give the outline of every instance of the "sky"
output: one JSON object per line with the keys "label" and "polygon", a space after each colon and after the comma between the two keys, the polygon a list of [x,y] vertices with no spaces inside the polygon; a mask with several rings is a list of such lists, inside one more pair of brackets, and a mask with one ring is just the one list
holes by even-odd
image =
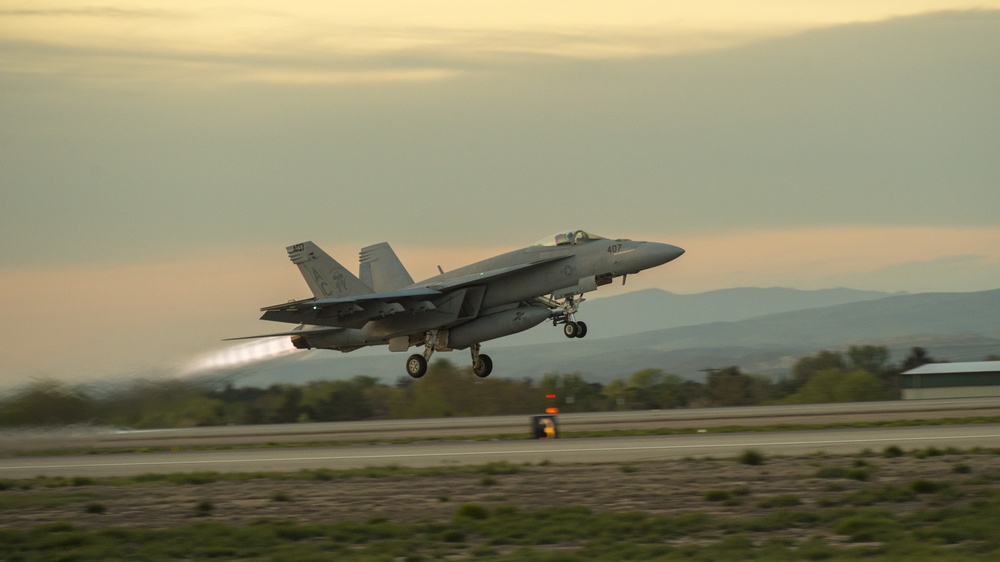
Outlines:
{"label": "sky", "polygon": [[746,286],[816,289],[836,287],[905,292],[990,290],[1000,283],[1000,2],[923,1],[571,2],[324,2],[60,1],[0,1],[0,387],[45,377],[75,380],[115,375],[169,372],[224,345],[220,339],[284,329],[258,320],[258,308],[309,294],[285,255],[285,245],[312,239],[350,268],[364,245],[388,240],[417,279],[531,243],[561,229],[582,228],[604,236],[671,242],[688,250],[678,261],[631,278],[606,294],[655,287],[683,294]]}

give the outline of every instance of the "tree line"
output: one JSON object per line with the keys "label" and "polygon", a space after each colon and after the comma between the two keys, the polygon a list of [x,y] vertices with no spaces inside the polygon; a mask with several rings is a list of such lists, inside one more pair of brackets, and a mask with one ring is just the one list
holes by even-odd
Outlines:
{"label": "tree line", "polygon": [[400,378],[393,386],[366,375],[338,381],[316,381],[304,385],[276,384],[267,388],[237,387],[229,383],[182,380],[144,380],[113,388],[68,384],[50,380],[36,381],[0,398],[0,426],[89,424],[141,428],[160,428],[220,425],[534,414],[553,406],[564,412],[576,412],[883,400],[900,398],[899,373],[935,360],[922,348],[914,348],[899,365],[890,363],[887,347],[866,345],[850,347],[846,352],[824,351],[797,360],[788,378],[775,380],[768,376],[744,373],[737,365],[707,372],[704,382],[688,380],[652,367],[606,383],[589,382],[578,373],[551,373],[536,379],[477,378],[468,367],[457,367],[444,358],[434,362],[423,379]]}

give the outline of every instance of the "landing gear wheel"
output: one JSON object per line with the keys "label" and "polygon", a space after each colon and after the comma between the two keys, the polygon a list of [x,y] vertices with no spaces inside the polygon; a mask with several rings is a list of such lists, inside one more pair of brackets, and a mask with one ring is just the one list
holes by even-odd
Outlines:
{"label": "landing gear wheel", "polygon": [[576,323],[577,325],[577,329],[576,338],[584,338],[587,334],[587,326],[584,322],[580,321]]}
{"label": "landing gear wheel", "polygon": [[422,355],[414,354],[409,357],[405,364],[407,373],[414,379],[419,379],[427,372],[427,361]]}
{"label": "landing gear wheel", "polygon": [[478,377],[483,378],[487,377],[491,374],[493,366],[492,360],[488,355],[480,354],[477,361],[474,362],[472,367],[474,374]]}
{"label": "landing gear wheel", "polygon": [[565,336],[568,338],[573,338],[578,337],[579,327],[577,323],[572,321],[567,321],[564,325],[563,331]]}

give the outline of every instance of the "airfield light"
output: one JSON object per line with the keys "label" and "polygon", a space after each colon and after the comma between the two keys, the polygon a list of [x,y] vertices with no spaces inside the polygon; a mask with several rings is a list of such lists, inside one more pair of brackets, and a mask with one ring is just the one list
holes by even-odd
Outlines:
{"label": "airfield light", "polygon": [[[559,413],[559,408],[551,406],[550,407],[546,407],[545,412],[548,414],[555,414]],[[547,393],[545,396],[546,399],[550,401],[556,399],[556,393]]]}

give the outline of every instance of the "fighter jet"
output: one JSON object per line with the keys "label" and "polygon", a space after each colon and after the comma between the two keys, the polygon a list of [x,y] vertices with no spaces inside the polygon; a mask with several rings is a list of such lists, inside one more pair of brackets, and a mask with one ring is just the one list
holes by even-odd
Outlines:
{"label": "fighter jet", "polygon": [[588,325],[575,319],[584,294],[626,276],[670,262],[683,254],[684,250],[671,244],[604,238],[579,229],[552,235],[530,246],[445,272],[416,284],[387,242],[361,249],[359,276],[355,276],[311,241],[287,246],[286,251],[313,293],[313,297],[261,308],[261,319],[298,324],[292,331],[250,337],[290,336],[293,346],[300,349],[329,349],[347,352],[368,346],[386,345],[391,352],[406,352],[412,347],[423,347],[422,353],[411,354],[405,362],[406,372],[415,379],[424,375],[433,352],[470,349],[473,373],[486,378],[494,368],[490,357],[480,352],[483,342],[524,331],[549,320],[569,338],[584,338]]}

